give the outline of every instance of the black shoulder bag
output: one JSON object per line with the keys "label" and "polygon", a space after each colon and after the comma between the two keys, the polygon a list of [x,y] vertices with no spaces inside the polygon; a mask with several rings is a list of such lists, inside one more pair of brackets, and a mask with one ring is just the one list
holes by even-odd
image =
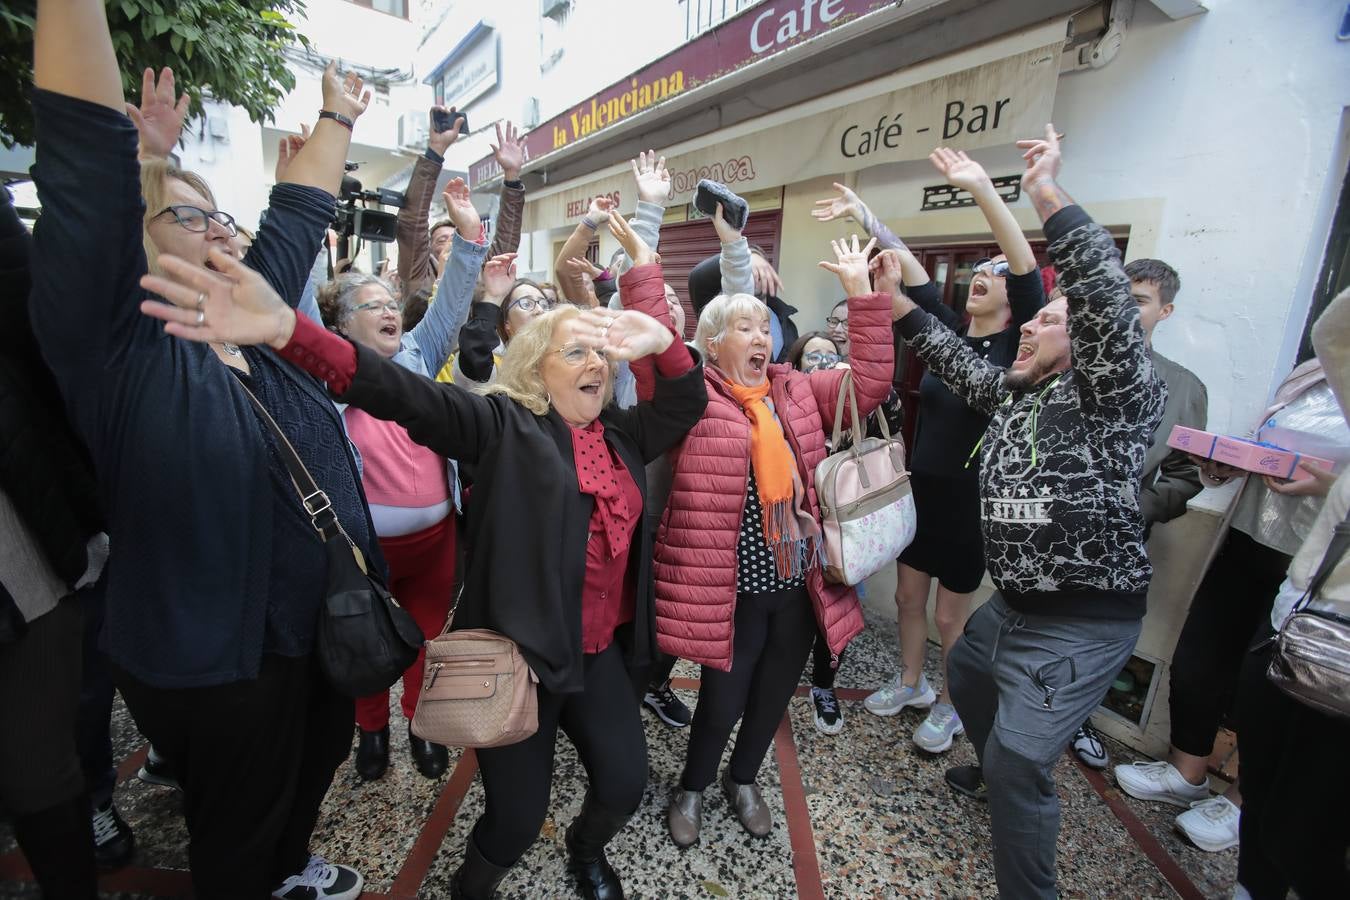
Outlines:
{"label": "black shoulder bag", "polygon": [[315,651],[324,672],[339,692],[355,698],[381,692],[389,688],[413,664],[425,640],[419,627],[407,611],[400,606],[375,572],[371,572],[361,551],[345,532],[333,511],[328,497],[316,484],[286,437],[254,394],[239,381],[263,421],[271,431],[299,498],[325,545],[328,560],[326,598],[320,613]]}

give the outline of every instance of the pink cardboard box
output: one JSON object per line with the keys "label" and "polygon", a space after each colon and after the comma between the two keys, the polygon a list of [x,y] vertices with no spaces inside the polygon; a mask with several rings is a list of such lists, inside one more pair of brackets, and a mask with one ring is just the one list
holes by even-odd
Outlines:
{"label": "pink cardboard box", "polygon": [[1295,452],[1269,444],[1233,437],[1220,435],[1176,424],[1168,438],[1168,446],[1211,459],[1243,470],[1280,478],[1297,480],[1310,477],[1300,467],[1301,462],[1331,471],[1333,463],[1328,460]]}

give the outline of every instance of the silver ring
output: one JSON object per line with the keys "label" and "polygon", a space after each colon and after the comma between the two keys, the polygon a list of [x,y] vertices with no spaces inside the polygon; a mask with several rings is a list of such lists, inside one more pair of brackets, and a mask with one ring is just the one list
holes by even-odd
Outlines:
{"label": "silver ring", "polygon": [[200,327],[204,326],[206,319],[204,311],[198,308],[197,313],[196,324],[195,322],[196,327]]}
{"label": "silver ring", "polygon": [[207,294],[204,292],[199,292],[198,296],[197,296],[195,305],[197,310],[201,311],[204,307],[205,302],[207,298]]}

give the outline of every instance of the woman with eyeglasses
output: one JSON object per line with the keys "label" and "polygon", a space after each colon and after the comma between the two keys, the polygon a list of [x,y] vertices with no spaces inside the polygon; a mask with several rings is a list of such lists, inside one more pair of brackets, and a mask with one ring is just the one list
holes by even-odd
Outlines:
{"label": "woman with eyeglasses", "polygon": [[[402,425],[375,418],[357,407],[346,406],[341,409],[347,433],[359,455],[363,483],[374,527],[389,568],[389,588],[429,639],[439,633],[445,624],[455,587],[456,532],[459,486],[455,463],[414,442]],[[481,223],[462,178],[448,184],[444,197],[454,226],[449,255],[443,263],[435,299],[417,326],[405,334],[398,294],[390,283],[373,275],[342,275],[328,287],[326,319],[337,333],[428,379],[441,369],[454,349],[487,248]],[[389,691],[356,700],[357,747],[353,767],[362,780],[379,780],[388,768],[390,745]],[[410,754],[418,773],[429,779],[439,778],[448,766],[448,748],[419,738],[409,728],[422,687],[423,657],[421,653],[404,674],[401,702]],[[497,265],[510,263],[511,255],[496,256]]]}
{"label": "woman with eyeglasses", "polygon": [[508,266],[490,265],[484,269],[481,285],[481,298],[472,305],[469,318],[460,337],[460,350],[454,360],[452,381],[466,386],[491,384],[495,379],[502,355],[513,337],[533,320],[552,310],[556,305],[532,279],[516,278],[516,268],[513,264]]}
{"label": "woman with eyeglasses", "polygon": [[[271,193],[270,213],[242,264],[233,223],[203,180],[166,162],[187,111],[187,97],[176,98],[172,73],[146,73],[141,106],[129,117],[102,0],[41,1],[37,8],[33,99],[37,162],[32,171],[44,212],[34,234],[33,327],[77,430],[94,459],[116,559],[107,571],[104,641],[118,686],[141,731],[177,768],[190,841],[189,856],[195,895],[206,898],[356,898],[362,889],[360,874],[311,855],[307,844],[333,775],[350,750],[353,704],[329,685],[311,654],[328,571],[325,549],[242,386],[247,384],[278,422],[328,495],[346,531],[376,565],[383,566],[339,417],[318,381],[272,355],[221,341],[202,345],[173,340],[137,312],[145,293],[138,279],[170,255],[201,265],[231,263],[265,281],[289,304],[297,303],[335,207],[353,124],[369,102],[358,78],[329,67],[322,80],[323,110],[312,135]],[[178,298],[190,318],[205,320],[205,294]]]}
{"label": "woman with eyeglasses", "polygon": [[[864,700],[865,709],[879,716],[894,716],[908,707],[930,710],[913,734],[913,742],[927,752],[945,752],[964,729],[952,703],[945,675],[945,657],[962,632],[985,567],[980,524],[978,470],[967,460],[988,426],[989,417],[969,407],[927,372],[921,381],[919,415],[910,465],[917,520],[917,536],[900,557],[897,595],[902,668],[892,680]],[[839,185],[840,197],[820,202],[816,217],[846,215],[856,218],[900,254],[905,294],[963,336],[970,349],[996,366],[1009,367],[1017,355],[1021,325],[1030,320],[1045,302],[1043,285],[1031,247],[984,169],[964,153],[940,147],[929,158],[951,185],[968,191],[975,198],[1004,254],[975,263],[964,309],[967,321],[940,301],[940,293],[916,258],[865,206],[857,195]],[[941,692],[935,692],[923,672],[928,636],[927,608],[932,579],[939,581],[934,616],[942,643],[944,674]]]}
{"label": "woman with eyeglasses", "polygon": [[[225,277],[177,260],[164,266],[173,279],[147,278],[145,287],[182,302],[205,293],[204,321],[190,309],[146,302],[141,311],[168,321],[167,333],[197,341],[263,342],[327,382],[335,397],[378,418],[396,421],[431,451],[478,465],[475,495],[468,511],[469,548],[463,589],[452,627],[493,629],[516,641],[538,680],[538,731],[518,744],[476,751],[485,791],[485,810],[472,831],[450,890],[453,898],[487,898],[537,838],[548,811],[557,731],[569,736],[589,774],[589,790],[565,836],[570,868],[585,898],[622,898],[622,885],[605,856],[605,845],[623,828],[642,801],[649,768],[638,700],[656,643],[651,528],[644,513],[645,464],[667,451],[699,420],[708,402],[701,368],[667,328],[639,312],[561,308],[536,318],[515,334],[503,357],[496,382],[482,392],[425,379],[294,314],[258,276],[217,255],[212,262],[224,261]],[[651,400],[622,411],[610,402],[613,369],[608,359],[651,358],[657,380]],[[637,303],[663,303],[661,267],[645,244],[632,247],[633,269],[623,276],[624,295]]]}

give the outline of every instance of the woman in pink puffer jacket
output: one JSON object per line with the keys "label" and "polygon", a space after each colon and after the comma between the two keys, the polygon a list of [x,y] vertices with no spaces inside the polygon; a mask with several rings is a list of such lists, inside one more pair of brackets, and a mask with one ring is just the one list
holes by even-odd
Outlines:
{"label": "woman in pink puffer jacket", "polygon": [[[825,583],[819,560],[820,513],[814,486],[814,468],[826,455],[826,439],[845,369],[825,370],[806,375],[785,364],[770,364],[771,344],[768,307],[751,295],[737,294],[713,299],[700,315],[695,342],[706,358],[705,379],[709,400],[705,416],[669,454],[674,479],[655,546],[657,631],[660,650],[702,664],[702,683],[683,775],[667,814],[672,837],[682,848],[698,841],[704,789],[715,779],[719,760],[737,719],[743,720],[722,787],[744,827],[757,837],[769,834],[773,819],[754,781],[806,662],[819,623],[835,656],[864,628],[860,604],[853,588]],[[872,244],[860,250],[855,236],[852,246],[834,245],[838,262],[821,264],[838,275],[849,298],[850,360],[861,413],[871,413],[889,393],[893,366],[892,297],[871,292],[866,258]],[[641,386],[645,373],[633,368]],[[663,309],[641,310],[660,317]]]}

